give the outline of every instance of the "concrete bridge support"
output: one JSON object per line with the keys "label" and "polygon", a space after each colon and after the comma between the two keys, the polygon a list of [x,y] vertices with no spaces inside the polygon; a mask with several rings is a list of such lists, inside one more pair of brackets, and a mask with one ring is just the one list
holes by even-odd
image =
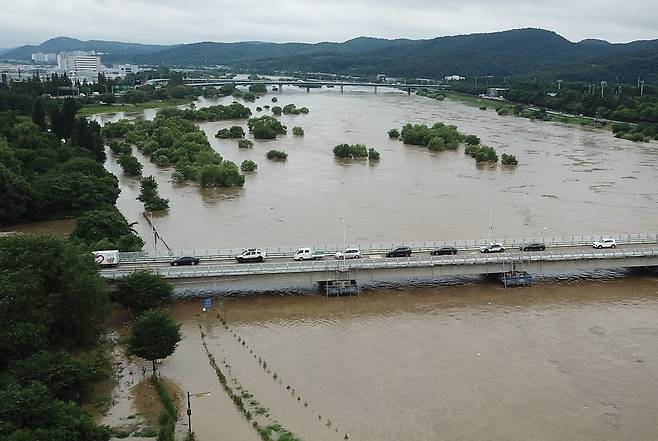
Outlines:
{"label": "concrete bridge support", "polygon": [[407,88],[408,95],[411,95],[411,88]]}
{"label": "concrete bridge support", "polygon": [[374,92],[376,95],[377,91],[377,86],[374,86]]}
{"label": "concrete bridge support", "polygon": [[283,84],[279,84],[278,87],[278,91],[281,92],[283,91]]}
{"label": "concrete bridge support", "polygon": [[340,92],[343,93],[344,91],[344,87],[342,84],[340,87]]}

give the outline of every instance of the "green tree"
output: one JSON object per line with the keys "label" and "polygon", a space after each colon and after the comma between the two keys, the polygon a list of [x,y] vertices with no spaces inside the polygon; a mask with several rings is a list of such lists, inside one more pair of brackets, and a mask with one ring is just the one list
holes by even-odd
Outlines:
{"label": "green tree", "polygon": [[388,134],[389,138],[399,138],[400,134],[399,130],[395,128],[388,130]]}
{"label": "green tree", "polygon": [[122,168],[125,174],[132,176],[136,176],[141,175],[143,166],[142,165],[137,158],[128,153],[129,154],[123,154],[119,157],[118,162]]}
{"label": "green tree", "polygon": [[71,144],[75,146],[79,146],[89,151],[98,162],[104,162],[106,158],[104,147],[104,139],[100,125],[94,121],[88,121],[83,117],[79,117],[74,124],[71,133]]}
{"label": "green tree", "polygon": [[156,361],[164,359],[173,354],[182,337],[180,333],[180,327],[166,312],[158,310],[149,310],[144,315],[133,323],[128,344],[128,348],[130,352],[148,361],[152,361],[153,373],[155,375],[156,367]]}
{"label": "green tree", "polygon": [[132,228],[134,224],[129,224],[121,212],[116,207],[113,206],[102,209],[88,211],[81,215],[77,218],[75,228],[71,235],[72,238],[81,240],[91,248],[97,250],[117,249],[121,251],[140,251],[144,244],[143,240],[138,236]]}
{"label": "green tree", "polygon": [[15,172],[0,164],[0,225],[7,225],[15,222],[26,216],[33,198],[31,184],[20,174]]}
{"label": "green tree", "polygon": [[103,329],[103,323],[109,312],[109,305],[102,281],[98,274],[98,267],[90,253],[74,244],[53,236],[43,235],[20,234],[0,238],[0,337],[0,367],[5,366],[11,361],[26,357],[34,352],[52,347],[73,349],[90,346],[96,343]]}
{"label": "green tree", "polygon": [[303,136],[304,135],[304,131],[302,127],[293,127],[292,131],[293,135],[299,136]]}
{"label": "green tree", "polygon": [[51,124],[52,130],[60,139],[68,139],[71,135],[75,121],[75,117],[78,109],[77,105],[72,98],[66,98],[60,106],[54,108],[51,114]]}
{"label": "green tree", "polygon": [[253,143],[251,140],[245,139],[241,139],[239,140],[238,141],[238,147],[241,148],[251,148],[253,147]]}
{"label": "green tree", "polygon": [[120,279],[117,283],[116,289],[111,295],[111,300],[130,310],[134,314],[138,315],[149,309],[164,307],[173,303],[173,286],[161,276],[147,271],[137,271]]}
{"label": "green tree", "polygon": [[253,84],[249,86],[249,91],[255,94],[266,94],[267,92],[267,86],[264,84]]}
{"label": "green tree", "polygon": [[288,155],[286,152],[277,150],[271,150],[267,152],[266,157],[271,160],[279,160],[284,161],[287,159]]}
{"label": "green tree", "polygon": [[43,101],[40,97],[39,99],[35,100],[31,117],[33,122],[38,126],[42,128],[42,129],[46,129],[46,117],[44,105]]}
{"label": "green tree", "polygon": [[240,169],[244,172],[251,172],[256,171],[257,167],[257,164],[253,161],[249,160],[245,160],[241,163]]}
{"label": "green tree", "polygon": [[470,134],[466,136],[464,140],[466,144],[472,145],[476,145],[480,143],[480,138],[475,135]]}
{"label": "green tree", "polygon": [[161,197],[158,195],[157,190],[158,185],[157,182],[153,176],[150,176],[141,178],[140,187],[140,195],[136,198],[140,201],[143,202],[144,206],[147,211],[155,211],[167,209],[169,208],[169,200]]}

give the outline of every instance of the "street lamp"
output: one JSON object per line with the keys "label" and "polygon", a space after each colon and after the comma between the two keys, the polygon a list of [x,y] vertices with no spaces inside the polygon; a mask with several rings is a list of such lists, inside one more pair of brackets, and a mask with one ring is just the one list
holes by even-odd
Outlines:
{"label": "street lamp", "polygon": [[345,219],[342,217],[338,218],[342,221],[343,227],[343,240],[342,259],[345,266],[346,250],[346,226]]}
{"label": "street lamp", "polygon": [[191,394],[188,390],[187,392],[187,405],[188,427],[188,433],[191,437],[192,430],[191,423],[191,415],[192,413],[191,408],[190,397],[197,397],[208,396],[212,393],[208,392],[197,393]]}

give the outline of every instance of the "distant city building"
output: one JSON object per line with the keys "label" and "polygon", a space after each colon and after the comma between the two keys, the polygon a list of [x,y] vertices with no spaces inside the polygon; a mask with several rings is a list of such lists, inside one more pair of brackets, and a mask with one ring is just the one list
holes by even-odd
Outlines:
{"label": "distant city building", "polygon": [[73,79],[92,81],[96,80],[98,75],[104,68],[100,60],[100,56],[93,52],[77,51],[71,52],[62,52],[57,55],[57,61],[58,71],[67,74]]}
{"label": "distant city building", "polygon": [[124,78],[128,74],[137,74],[139,71],[139,67],[138,65],[128,64],[121,64],[117,65],[113,65],[115,71],[116,70],[119,77]]}
{"label": "distant city building", "polygon": [[449,75],[451,76],[446,76],[444,77],[445,81],[456,81],[465,80],[465,77],[457,75]]}
{"label": "distant city building", "polygon": [[53,53],[35,53],[31,54],[31,59],[36,63],[56,63],[57,59],[57,54]]}

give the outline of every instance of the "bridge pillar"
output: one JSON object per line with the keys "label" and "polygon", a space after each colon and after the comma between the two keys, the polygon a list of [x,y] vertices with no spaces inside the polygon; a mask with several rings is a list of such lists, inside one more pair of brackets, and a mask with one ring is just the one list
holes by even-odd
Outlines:
{"label": "bridge pillar", "polygon": [[408,95],[411,95],[411,88],[409,88],[407,89]]}
{"label": "bridge pillar", "polygon": [[281,92],[283,91],[283,84],[279,84],[278,87],[278,91]]}
{"label": "bridge pillar", "polygon": [[342,94],[344,90],[344,86],[342,84],[340,87],[340,91]]}
{"label": "bridge pillar", "polygon": [[310,91],[310,87],[307,86],[306,89],[308,94]]}
{"label": "bridge pillar", "polygon": [[377,91],[377,86],[374,86],[374,92],[376,95]]}

